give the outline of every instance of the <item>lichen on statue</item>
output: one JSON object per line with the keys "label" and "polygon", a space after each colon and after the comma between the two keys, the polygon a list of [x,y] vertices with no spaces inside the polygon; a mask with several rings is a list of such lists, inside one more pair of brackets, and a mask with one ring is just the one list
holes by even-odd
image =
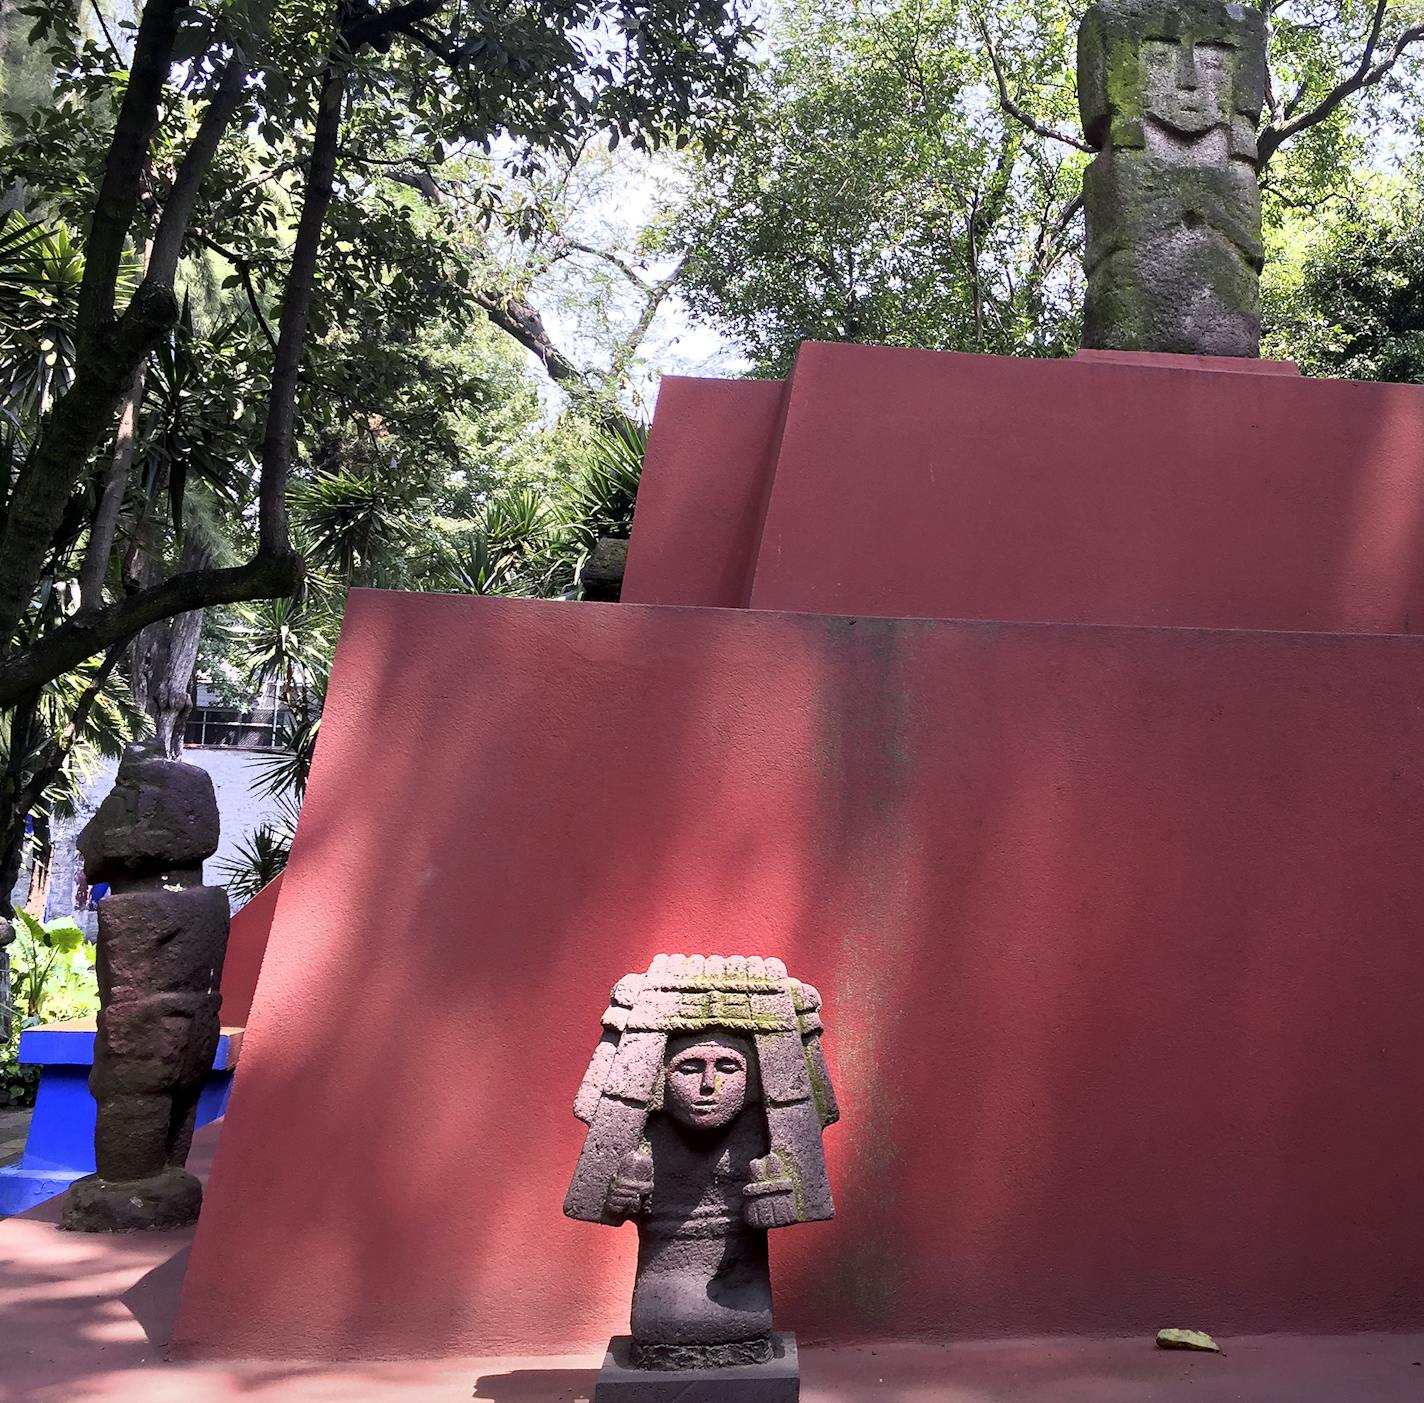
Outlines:
{"label": "lichen on statue", "polygon": [[615,986],[599,1043],[574,1108],[590,1128],[565,1205],[568,1216],[607,1224],[636,1223],[640,1245],[631,1314],[634,1359],[641,1368],[670,1370],[758,1364],[771,1357],[773,1321],[767,1231],[833,1214],[820,1133],[838,1115],[820,1044],[819,994],[788,976],[780,961],[745,957],[659,956],[645,974],[628,975]]}
{"label": "lichen on statue", "polygon": [[1259,353],[1259,280],[1263,257],[1256,132],[1265,91],[1264,20],[1257,9],[1215,0],[1103,0],[1085,14],[1078,36],[1078,103],[1085,136],[1098,153],[1084,176],[1087,281],[1083,341],[1087,347],[1251,357]]}

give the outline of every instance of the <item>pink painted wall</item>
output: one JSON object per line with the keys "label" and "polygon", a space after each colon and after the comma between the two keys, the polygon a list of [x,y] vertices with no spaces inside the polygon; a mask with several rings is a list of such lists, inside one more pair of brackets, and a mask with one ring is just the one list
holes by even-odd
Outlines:
{"label": "pink painted wall", "polygon": [[733,381],[664,376],[640,485],[622,593],[624,602],[740,607],[746,605],[774,465],[783,409],[783,384],[776,381]]}
{"label": "pink painted wall", "polygon": [[[782,393],[785,426],[743,407],[744,388],[680,380],[659,401],[647,471],[648,517],[640,500],[624,599],[855,614],[1351,632],[1414,632],[1424,619],[1424,387],[1303,379],[1284,366],[1220,369],[1206,358],[1088,356],[1060,362],[880,348],[806,344]],[[741,600],[704,585],[694,527],[703,514],[738,524],[738,540],[756,550],[749,590]],[[691,500],[694,481],[700,502],[720,492],[719,506],[677,516],[666,503]],[[747,475],[770,454],[775,458],[770,496]]]}
{"label": "pink painted wall", "polygon": [[[625,1325],[634,1234],[565,1220],[558,1211],[583,1133],[569,1111],[611,982],[661,949],[773,953],[820,987],[844,1120],[827,1133],[838,1218],[774,1236],[779,1319],[808,1338],[1148,1331],[1166,1323],[1206,1324],[1219,1333],[1424,1328],[1424,1119],[1417,1110],[1424,1063],[1424,639],[862,619],[364,593],[352,596],[317,759],[181,1304],[176,1346],[185,1355],[302,1357],[530,1353],[594,1346]],[[393,819],[409,861],[389,862]]]}
{"label": "pink painted wall", "polygon": [[254,896],[232,917],[221,985],[222,1002],[220,1016],[224,1026],[243,1026],[247,1021],[265,954],[282,880],[280,875]]}

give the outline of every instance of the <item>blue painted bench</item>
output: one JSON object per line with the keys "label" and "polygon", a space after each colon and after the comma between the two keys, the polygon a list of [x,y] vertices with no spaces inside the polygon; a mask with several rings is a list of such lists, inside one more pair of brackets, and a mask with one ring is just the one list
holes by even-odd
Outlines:
{"label": "blue painted bench", "polygon": [[[36,1026],[20,1033],[19,1061],[41,1066],[40,1080],[24,1151],[18,1164],[0,1167],[0,1216],[18,1214],[66,1190],[74,1179],[95,1172],[94,1141],[96,1105],[87,1085],[97,1031],[93,1018]],[[213,1064],[199,1101],[196,1125],[203,1126],[221,1116],[225,1111],[242,1038],[242,1028],[224,1028],[221,1033]]]}

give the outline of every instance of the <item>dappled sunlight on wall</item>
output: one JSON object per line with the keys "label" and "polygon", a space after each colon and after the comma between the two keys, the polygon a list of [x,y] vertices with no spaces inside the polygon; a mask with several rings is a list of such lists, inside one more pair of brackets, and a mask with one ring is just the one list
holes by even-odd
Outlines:
{"label": "dappled sunlight on wall", "polygon": [[861,619],[358,593],[348,613],[314,771],[279,907],[180,1312],[180,1353],[299,1357],[538,1353],[593,1347],[626,1324],[635,1233],[563,1220],[559,1210],[584,1132],[570,1110],[611,984],[661,949],[778,955],[825,997],[826,1045],[844,1116],[825,1136],[839,1217],[774,1235],[780,1318],[807,1338],[1141,1330],[1207,1307],[1219,1330],[1421,1327],[1423,1124],[1411,1113],[1424,1046],[1416,999],[1424,981],[1423,640]]}

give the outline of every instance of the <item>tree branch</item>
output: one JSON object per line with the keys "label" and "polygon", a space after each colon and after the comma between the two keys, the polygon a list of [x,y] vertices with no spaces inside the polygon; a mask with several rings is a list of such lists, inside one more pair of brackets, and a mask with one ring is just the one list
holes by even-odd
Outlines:
{"label": "tree branch", "polygon": [[271,11],[271,3],[259,6],[254,14],[252,31],[245,44],[236,38],[214,95],[209,102],[194,139],[184,155],[164,204],[154,239],[147,277],[161,283],[172,284],[193,209],[202,181],[245,96],[246,83],[253,61],[265,42]]}
{"label": "tree branch", "polygon": [[143,6],[128,78],[108,152],[85,250],[85,263],[77,307],[77,343],[79,356],[92,347],[103,326],[112,319],[119,270],[138,203],[151,140],[158,126],[162,96],[178,31],[182,0],[150,0]]}
{"label": "tree branch", "polygon": [[178,310],[171,290],[146,282],[140,286],[119,322],[108,325],[77,361],[73,381],[42,422],[37,439],[17,479],[0,533],[0,657],[4,654],[24,613],[75,484],[119,405],[135,371],[152,347],[175,323]]}
{"label": "tree branch", "polygon": [[113,453],[98,506],[91,526],[80,575],[80,610],[99,608],[103,604],[104,585],[128,478],[135,455],[138,415],[143,396],[146,366],[140,363],[124,399]]}
{"label": "tree branch", "polygon": [[659,308],[678,280],[687,261],[685,256],[666,277],[651,287],[645,287],[645,302],[638,320],[628,334],[618,345],[610,359],[609,386],[617,386],[623,379],[629,365],[648,332]]}
{"label": "tree branch", "polygon": [[580,252],[610,264],[620,272],[641,291],[649,293],[655,290],[656,284],[649,284],[632,265],[614,253],[571,239],[566,239],[562,241],[567,249]]}
{"label": "tree branch", "polygon": [[277,345],[277,339],[261,308],[251,271],[253,264],[222,245],[201,230],[197,230],[192,233],[198,243],[216,253],[232,265],[242,283],[250,309],[270,348],[275,352]]}
{"label": "tree branch", "polygon": [[58,778],[63,766],[123,651],[123,644],[119,643],[110,648],[100,666],[82,694],[62,735],[50,737],[43,749],[43,753],[30,779],[12,801],[14,812],[21,820],[30,813],[41,798],[45,789]]}
{"label": "tree branch", "polygon": [[333,196],[339,137],[346,90],[345,75],[333,57],[323,73],[305,194],[283,297],[262,450],[259,490],[259,539],[262,552],[276,556],[290,551],[285,495],[295,434],[297,389],[304,343],[313,299],[319,249],[326,215]]}
{"label": "tree branch", "polygon": [[117,65],[122,65],[122,60],[119,48],[113,37],[102,9],[97,0],[90,0],[90,8],[107,45],[111,57]]}
{"label": "tree branch", "polygon": [[487,288],[474,290],[471,295],[496,326],[505,331],[540,359],[551,378],[560,383],[571,381],[581,384],[585,383],[585,374],[555,346],[547,331],[537,310],[518,295]]}
{"label": "tree branch", "polygon": [[995,78],[999,103],[1004,111],[1029,130],[1044,138],[1060,142],[1086,152],[1091,152],[1095,149],[1086,141],[1038,122],[1023,110],[1011,97],[1001,63],[986,22],[982,17],[976,17],[975,22],[989,57]]}
{"label": "tree branch", "polygon": [[387,50],[395,33],[400,32],[413,36],[412,27],[438,13],[443,7],[445,0],[408,0],[387,11],[367,10],[363,12],[347,9],[341,28],[342,36],[353,52],[368,44],[382,53]]}
{"label": "tree branch", "polygon": [[[119,266],[137,207],[151,140],[157,125],[181,10],[177,0],[149,0],[143,8],[130,75],[109,151],[89,236],[77,317],[75,379],[41,425],[39,442],[21,474],[0,537],[0,649],[6,645],[25,609],[29,591],[73,486],[152,346],[177,318],[172,285],[198,188],[242,100],[251,54],[264,39],[271,3],[258,7],[247,53],[236,42],[194,140],[181,162],[152,243],[142,284],[116,324],[113,304]],[[97,559],[97,544],[105,537],[102,517],[84,565],[88,588],[80,590],[85,607],[99,604],[106,561]],[[123,494],[112,467],[104,498]]]}
{"label": "tree branch", "polygon": [[1424,38],[1424,24],[1407,27],[1399,35],[1388,51],[1376,61],[1372,62],[1377,51],[1388,0],[1376,0],[1376,6],[1360,60],[1354,69],[1337,83],[1313,109],[1292,115],[1305,94],[1305,83],[1286,105],[1282,115],[1288,119],[1268,127],[1261,133],[1258,142],[1258,169],[1262,170],[1282,144],[1300,132],[1323,122],[1350,96],[1382,81],[1410,48]]}
{"label": "tree branch", "polygon": [[23,652],[0,662],[0,707],[9,707],[26,694],[99,652],[123,643],[142,628],[175,615],[210,606],[290,594],[300,580],[300,561],[290,549],[276,556],[259,552],[251,561],[239,567],[191,571],[177,574],[150,588],[108,604],[93,613],[74,615]]}

